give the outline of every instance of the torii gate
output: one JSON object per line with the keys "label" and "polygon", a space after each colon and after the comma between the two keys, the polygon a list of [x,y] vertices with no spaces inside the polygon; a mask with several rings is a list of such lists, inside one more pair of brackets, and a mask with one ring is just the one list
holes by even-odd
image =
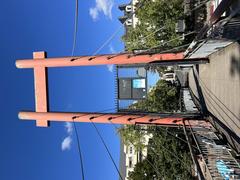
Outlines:
{"label": "torii gate", "polygon": [[[47,75],[46,70],[50,67],[84,66],[103,65],[113,64],[118,65],[139,65],[161,63],[177,64],[179,63],[183,64],[190,63],[204,63],[208,62],[208,59],[184,59],[183,53],[167,53],[161,54],[141,55],[137,55],[128,53],[120,54],[103,55],[89,56],[67,57],[53,58],[46,58],[46,52],[33,52],[33,59],[29,60],[16,60],[16,68],[33,68],[34,72],[35,100],[35,112],[19,112],[19,119],[28,120],[36,120],[36,125],[42,127],[48,127],[50,121],[79,122],[109,123],[120,124],[146,124],[165,125],[169,125],[174,126],[183,125],[183,121],[185,117],[176,115],[166,116],[162,116],[150,114],[143,114],[109,113],[88,113],[80,112],[76,113],[70,112],[48,112],[48,98],[47,79]],[[192,126],[197,126],[205,122],[196,120],[188,121],[184,124],[189,125],[190,122]]]}

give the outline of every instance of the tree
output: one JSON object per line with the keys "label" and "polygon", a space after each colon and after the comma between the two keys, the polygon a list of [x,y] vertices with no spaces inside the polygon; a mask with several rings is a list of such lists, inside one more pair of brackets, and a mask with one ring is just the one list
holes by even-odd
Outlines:
{"label": "tree", "polygon": [[[148,152],[147,157],[143,161],[136,164],[134,171],[130,173],[129,178],[131,180],[148,180],[159,179],[170,180],[174,179],[189,180],[193,179],[192,172],[192,164],[187,145],[183,142],[178,140],[172,136],[169,136],[168,132],[158,128],[156,132],[154,130],[152,139],[150,139],[148,146]],[[167,130],[176,135],[180,135],[183,133],[180,131],[178,131],[174,128],[168,128]]]}
{"label": "tree", "polygon": [[[178,104],[179,94],[177,88],[170,83],[164,80],[159,80],[156,85],[148,94],[146,99],[139,101],[136,103],[130,106],[129,109],[134,110],[139,110],[147,112],[173,112],[178,110]],[[138,130],[140,129],[135,129],[135,125],[126,125],[121,127],[117,130],[124,144],[128,146],[132,145],[137,149],[135,150],[140,151],[145,147],[146,141],[145,136],[147,133],[147,129],[146,127],[146,131]]]}
{"label": "tree", "polygon": [[[145,49],[157,46],[162,43],[165,44],[159,49],[164,50],[168,48],[176,46],[182,43],[182,39],[175,31],[176,23],[179,17],[183,17],[183,0],[157,0],[145,2],[143,6],[136,11],[136,15],[139,21],[135,28],[129,28],[125,36],[123,36],[123,40],[125,43],[127,50],[131,51],[135,49]],[[140,3],[146,0],[140,0],[139,4]],[[167,41],[171,41],[167,43]]]}
{"label": "tree", "polygon": [[126,125],[117,129],[118,133],[120,136],[124,144],[128,146],[131,145],[133,145],[137,151],[139,151],[145,147],[145,140],[146,142],[144,135],[145,137],[146,133],[145,131],[140,131],[136,129],[134,125]]}
{"label": "tree", "polygon": [[157,177],[156,173],[153,168],[149,165],[149,162],[145,159],[141,162],[137,163],[135,167],[134,166],[134,171],[132,172],[130,172],[129,177],[130,180],[154,180],[154,178],[157,179]]}
{"label": "tree", "polygon": [[179,93],[177,87],[176,87],[164,80],[159,80],[154,88],[149,92],[148,91],[147,97],[146,99],[139,101],[129,107],[132,110],[141,110],[147,112],[174,112],[178,110],[179,108]]}

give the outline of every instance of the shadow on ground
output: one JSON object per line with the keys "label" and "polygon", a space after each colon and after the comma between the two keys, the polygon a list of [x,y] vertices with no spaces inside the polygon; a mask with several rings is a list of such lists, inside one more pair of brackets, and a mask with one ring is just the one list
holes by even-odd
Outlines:
{"label": "shadow on ground", "polygon": [[240,60],[238,59],[236,58],[238,57],[232,56],[231,59],[231,65],[230,70],[231,76],[236,76],[237,74],[240,78]]}
{"label": "shadow on ground", "polygon": [[[193,76],[196,84],[197,90],[199,96],[199,100],[198,98],[201,108],[202,112],[205,117],[209,117],[209,119],[212,124],[220,133],[229,143],[236,152],[240,153],[240,138],[219,119],[213,114],[208,110],[205,97],[204,98],[203,90],[202,83],[199,82],[199,77],[198,64],[193,70]],[[232,76],[235,76],[236,74],[240,75],[240,60],[239,62],[236,58],[232,58],[231,73]]]}

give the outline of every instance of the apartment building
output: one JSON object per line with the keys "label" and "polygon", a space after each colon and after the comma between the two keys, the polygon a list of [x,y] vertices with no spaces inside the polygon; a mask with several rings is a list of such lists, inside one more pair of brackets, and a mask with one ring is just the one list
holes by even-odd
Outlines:
{"label": "apartment building", "polygon": [[[129,174],[130,172],[134,171],[134,168],[137,163],[142,161],[147,155],[147,147],[144,148],[140,151],[139,151],[132,145],[125,145],[121,139],[120,152],[120,171],[121,175],[124,180],[128,180]],[[146,134],[144,137],[145,140],[144,143],[146,145],[148,144],[149,140],[152,136],[151,134]]]}

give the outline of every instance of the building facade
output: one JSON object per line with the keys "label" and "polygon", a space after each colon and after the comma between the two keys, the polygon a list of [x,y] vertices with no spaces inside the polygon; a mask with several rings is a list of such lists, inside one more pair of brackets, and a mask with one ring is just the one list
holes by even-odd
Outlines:
{"label": "building facade", "polygon": [[146,146],[146,147],[139,151],[132,145],[125,145],[121,139],[120,156],[120,171],[121,175],[124,180],[128,180],[128,179],[130,172],[134,171],[134,168],[137,163],[142,161],[147,155],[147,143],[148,145],[149,139],[153,136],[150,134],[146,134],[144,137],[144,143]]}
{"label": "building facade", "polygon": [[137,6],[139,2],[139,0],[132,0],[130,3],[126,4],[119,5],[119,8],[122,12],[123,10],[123,16],[119,17],[119,21],[125,26],[126,34],[128,29],[128,28],[133,27],[131,28],[135,28],[138,22],[138,18],[136,17],[135,12],[137,8]]}

